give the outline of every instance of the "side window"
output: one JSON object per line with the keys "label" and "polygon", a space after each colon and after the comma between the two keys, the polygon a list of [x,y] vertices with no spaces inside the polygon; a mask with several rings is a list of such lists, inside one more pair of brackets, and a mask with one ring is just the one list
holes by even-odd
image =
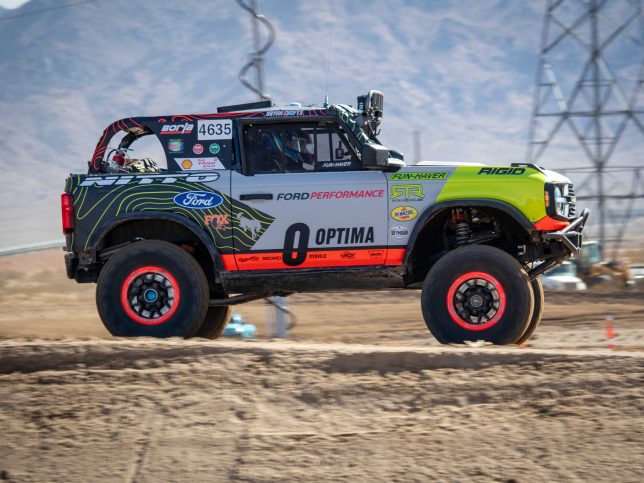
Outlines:
{"label": "side window", "polygon": [[254,174],[284,172],[298,172],[360,170],[361,164],[354,151],[348,142],[345,135],[336,124],[324,124],[283,123],[285,124],[270,124],[250,125],[244,131],[244,149],[247,163]]}
{"label": "side window", "polygon": [[163,170],[167,170],[167,160],[165,152],[158,138],[150,133],[137,136],[136,134],[125,131],[120,131],[112,137],[104,154],[103,161],[107,166],[107,172],[142,172]]}
{"label": "side window", "polygon": [[163,147],[157,137],[153,135],[145,136],[139,138],[132,143],[130,147],[131,151],[131,156],[137,159],[152,159],[157,164],[160,169],[167,169],[167,159]]}

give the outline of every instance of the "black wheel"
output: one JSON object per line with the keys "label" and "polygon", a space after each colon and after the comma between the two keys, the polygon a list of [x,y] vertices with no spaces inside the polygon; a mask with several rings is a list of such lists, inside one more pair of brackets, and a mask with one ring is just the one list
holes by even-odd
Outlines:
{"label": "black wheel", "polygon": [[114,336],[189,337],[195,334],[205,317],[208,307],[209,290],[207,281],[202,269],[192,256],[173,244],[162,241],[139,241],[121,250],[111,257],[100,273],[97,284],[96,297],[98,312],[105,326]]}
{"label": "black wheel", "polygon": [[212,306],[214,307],[209,307],[203,323],[195,335],[195,337],[202,337],[210,339],[216,339],[221,335],[229,321],[231,310],[229,306]]}
{"label": "black wheel", "polygon": [[526,330],[533,312],[534,300],[527,273],[517,261],[502,250],[488,246],[479,245],[458,248],[443,256],[430,270],[424,282],[421,297],[421,303],[423,314],[427,327],[437,340],[442,343],[463,343],[464,341],[483,340],[499,345],[515,343]]}
{"label": "black wheel", "polygon": [[534,309],[528,326],[524,334],[517,340],[516,344],[522,344],[528,340],[539,326],[543,314],[544,306],[544,292],[541,280],[540,278],[536,278],[530,282],[533,293],[534,301]]}

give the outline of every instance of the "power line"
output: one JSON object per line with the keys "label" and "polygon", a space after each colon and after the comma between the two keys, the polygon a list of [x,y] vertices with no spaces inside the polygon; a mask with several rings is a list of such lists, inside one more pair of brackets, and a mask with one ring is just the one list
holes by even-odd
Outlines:
{"label": "power line", "polygon": [[67,8],[74,7],[97,1],[98,0],[83,0],[83,1],[52,7],[35,10],[17,14],[13,15],[5,16],[0,17],[0,22],[11,20],[18,18],[40,14],[55,10]]}

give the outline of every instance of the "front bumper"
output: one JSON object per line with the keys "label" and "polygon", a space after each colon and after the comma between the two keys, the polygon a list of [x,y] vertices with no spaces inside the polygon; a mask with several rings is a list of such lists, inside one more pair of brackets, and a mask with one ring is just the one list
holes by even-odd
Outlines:
{"label": "front bumper", "polygon": [[565,228],[556,232],[548,232],[541,235],[543,239],[554,243],[559,248],[542,262],[533,267],[528,273],[530,280],[534,279],[550,269],[558,265],[571,256],[580,252],[582,244],[582,232],[586,222],[590,213],[588,209],[584,209],[579,217],[574,220]]}
{"label": "front bumper", "polygon": [[582,244],[582,232],[590,212],[587,208],[582,211],[581,215],[570,223],[567,227],[562,230],[555,232],[544,233],[543,238],[547,240],[553,240],[561,242],[564,247],[569,251],[571,255],[575,254],[580,252]]}

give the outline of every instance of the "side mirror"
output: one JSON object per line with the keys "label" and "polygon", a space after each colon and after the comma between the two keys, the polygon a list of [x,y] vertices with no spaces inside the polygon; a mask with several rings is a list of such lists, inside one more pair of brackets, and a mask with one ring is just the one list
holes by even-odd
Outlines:
{"label": "side mirror", "polygon": [[361,155],[363,168],[382,169],[388,167],[389,151],[386,147],[372,143],[363,143]]}

